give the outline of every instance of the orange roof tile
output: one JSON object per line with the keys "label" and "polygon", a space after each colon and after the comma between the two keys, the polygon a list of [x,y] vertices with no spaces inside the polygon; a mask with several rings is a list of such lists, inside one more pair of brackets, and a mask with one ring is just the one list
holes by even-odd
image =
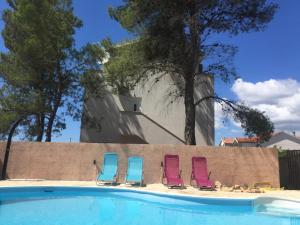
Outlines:
{"label": "orange roof tile", "polygon": [[222,139],[223,143],[228,144],[233,144],[236,140],[239,143],[257,143],[259,139],[258,137],[250,137],[252,138],[246,137],[238,137],[234,138],[224,138]]}
{"label": "orange roof tile", "polygon": [[223,138],[222,141],[226,144],[233,144],[235,140],[235,138]]}
{"label": "orange roof tile", "polygon": [[236,138],[239,143],[257,143],[259,139],[258,137],[250,137],[252,138],[247,137],[243,137],[241,138]]}

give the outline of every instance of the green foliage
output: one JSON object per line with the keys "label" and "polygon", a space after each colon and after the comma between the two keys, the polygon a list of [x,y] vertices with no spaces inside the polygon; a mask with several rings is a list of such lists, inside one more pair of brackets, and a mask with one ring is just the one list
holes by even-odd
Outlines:
{"label": "green foliage", "polygon": [[233,117],[236,122],[241,124],[241,128],[242,127],[246,136],[253,137],[258,137],[259,143],[260,144],[269,140],[271,136],[274,131],[274,125],[271,121],[269,117],[263,112],[257,109],[250,108],[244,104],[230,100],[225,99],[215,96],[216,101],[221,104],[223,112],[224,112],[225,116],[229,116]]}
{"label": "green foliage", "polygon": [[268,141],[271,137],[271,136],[274,131],[274,126],[269,117],[265,115],[265,113],[255,109],[249,108],[244,106],[240,106],[240,110],[236,111],[235,112],[235,119],[239,122],[241,123],[241,127],[244,129],[245,135],[252,137],[253,136],[259,137],[259,142],[262,143]]}
{"label": "green foliage", "polygon": [[278,158],[283,158],[287,156],[289,150],[282,149],[280,146],[279,149],[276,145],[275,147],[278,151]]}
{"label": "green foliage", "polygon": [[[70,115],[75,119],[79,119],[81,115],[83,95],[83,87],[92,87],[91,93],[98,93],[102,82],[98,75],[100,69],[100,65],[99,61],[102,56],[100,49],[95,45],[88,44],[79,50],[75,49],[74,44],[74,35],[76,30],[82,26],[82,21],[73,14],[72,0],[7,0],[10,8],[3,11],[2,17],[5,25],[2,34],[6,46],[9,51],[6,53],[1,53],[0,60],[0,77],[4,83],[11,91],[9,95],[14,96],[19,96],[14,92],[25,93],[29,93],[33,102],[37,102],[39,107],[32,110],[35,116],[30,116],[31,119],[21,123],[25,136],[31,139],[36,136],[43,136],[46,130],[46,140],[51,141],[52,133],[57,133],[66,128],[65,120],[65,116]],[[96,80],[101,84],[97,87],[90,84]],[[13,105],[17,106],[20,102],[16,100]],[[32,103],[28,103],[25,108]]]}
{"label": "green foliage", "polygon": [[[40,97],[29,91],[25,92],[23,88],[13,88],[5,84],[4,83],[0,89],[0,135],[1,139],[5,139],[10,130],[13,123],[21,118],[24,118],[23,125],[24,127],[28,127],[28,125],[34,120],[30,116],[34,115],[39,111],[40,107],[38,99]],[[28,135],[27,131],[24,135]]]}
{"label": "green foliage", "polygon": [[[109,10],[111,16],[116,20],[126,29],[145,41],[143,43],[148,60],[155,60],[166,61],[170,63],[180,71],[185,73],[202,61],[206,54],[207,39],[211,34],[225,32],[236,35],[242,32],[257,31],[264,29],[267,23],[272,19],[277,6],[274,4],[269,4],[264,0],[255,0],[237,1],[231,0],[203,1],[191,0],[193,1],[180,0],[172,1],[150,0],[125,0],[123,5]],[[195,54],[199,57],[195,59]],[[212,47],[215,45],[208,44]]]}
{"label": "green foliage", "polygon": [[[195,109],[194,92],[198,87],[198,79],[209,74],[219,78],[226,82],[237,76],[233,63],[233,58],[236,52],[236,47],[219,43],[212,43],[208,41],[212,34],[227,33],[231,35],[236,35],[243,32],[260,31],[264,29],[267,23],[271,21],[278,6],[265,0],[203,0],[179,0],[173,1],[151,0],[123,0],[123,5],[109,9],[110,15],[139,40],[135,44],[138,51],[133,50],[129,53],[124,50],[116,53],[111,59],[111,68],[106,71],[114,82],[132,88],[131,84],[140,81],[140,76],[132,75],[141,71],[148,76],[156,75],[157,70],[163,74],[171,74],[181,85],[179,91],[172,92],[184,98],[186,113],[185,136],[187,144],[195,144]],[[247,134],[252,135],[254,127],[247,129],[253,125],[252,119],[254,116],[262,119],[261,115],[246,110],[243,116],[239,115]],[[139,64],[135,63],[127,68],[125,64],[130,63],[127,57],[142,60]],[[204,99],[210,99],[214,96],[205,96]],[[261,133],[261,128],[257,128],[256,132]],[[265,116],[266,123],[270,122]]]}
{"label": "green foliage", "polygon": [[138,40],[124,43],[123,44],[115,45],[108,39],[102,41],[101,45],[107,53],[108,60],[105,64],[104,62],[103,73],[108,84],[112,87],[114,92],[120,94],[126,94],[135,87],[135,86],[143,77],[143,67],[145,64],[144,53],[141,48]]}

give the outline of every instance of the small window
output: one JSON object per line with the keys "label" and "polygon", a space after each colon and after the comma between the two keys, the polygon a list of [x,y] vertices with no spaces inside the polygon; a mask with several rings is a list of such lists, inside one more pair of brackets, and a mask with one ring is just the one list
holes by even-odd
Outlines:
{"label": "small window", "polygon": [[134,104],[134,111],[137,111],[137,104]]}

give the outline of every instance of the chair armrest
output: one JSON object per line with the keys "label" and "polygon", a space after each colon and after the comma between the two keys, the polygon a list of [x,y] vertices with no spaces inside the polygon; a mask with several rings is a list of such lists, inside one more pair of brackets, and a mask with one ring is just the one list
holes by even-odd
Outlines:
{"label": "chair armrest", "polygon": [[190,180],[190,184],[192,187],[192,182],[194,179],[194,172],[192,170]]}
{"label": "chair armrest", "polygon": [[116,173],[114,177],[115,177],[115,182],[119,181],[118,180],[119,172],[118,168],[116,172]]}
{"label": "chair armrest", "polygon": [[164,180],[166,177],[165,169],[163,161],[161,161],[161,167],[163,171],[163,173],[161,181],[164,185]]}
{"label": "chair armrest", "polygon": [[102,174],[102,168],[101,167],[97,165],[97,161],[95,160],[93,160],[93,164],[95,167],[98,174],[98,175],[101,174]]}
{"label": "chair armrest", "polygon": [[163,170],[162,183],[164,183],[164,180],[166,177],[165,171]]}
{"label": "chair armrest", "polygon": [[126,170],[124,178],[125,184],[127,182],[127,178],[128,170]]}
{"label": "chair armrest", "polygon": [[192,171],[191,174],[191,180],[195,178],[194,171]]}

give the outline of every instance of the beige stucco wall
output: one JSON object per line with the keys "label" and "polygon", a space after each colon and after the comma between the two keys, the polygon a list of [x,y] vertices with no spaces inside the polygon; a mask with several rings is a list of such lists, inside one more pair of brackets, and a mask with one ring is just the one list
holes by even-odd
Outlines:
{"label": "beige stucco wall", "polygon": [[[213,147],[188,146],[180,145],[153,145],[109,144],[77,143],[53,143],[17,142],[12,144],[7,173],[8,177],[12,179],[24,178],[29,179],[72,180],[94,180],[98,172],[98,168],[102,166],[103,154],[106,151],[114,151],[118,153],[120,157],[119,165],[120,177],[122,183],[126,172],[127,162],[127,157],[134,155],[138,155],[144,157],[144,169],[145,183],[160,183],[162,172],[161,163],[165,154],[178,154],[180,157],[180,166],[182,170],[182,174],[185,184],[190,184],[191,164],[191,160],[192,156],[203,156],[207,157],[208,163],[208,168],[211,173],[212,180],[217,180],[227,185],[242,184],[252,185],[257,182],[269,182],[275,187],[279,187],[279,172],[277,151],[273,149],[245,148]],[[4,143],[0,143],[1,155],[3,160]],[[97,167],[92,163],[95,159],[97,163]]]}
{"label": "beige stucco wall", "polygon": [[0,173],[2,176],[3,163],[4,159],[4,155],[5,151],[4,152],[6,144],[4,142],[0,142]]}

